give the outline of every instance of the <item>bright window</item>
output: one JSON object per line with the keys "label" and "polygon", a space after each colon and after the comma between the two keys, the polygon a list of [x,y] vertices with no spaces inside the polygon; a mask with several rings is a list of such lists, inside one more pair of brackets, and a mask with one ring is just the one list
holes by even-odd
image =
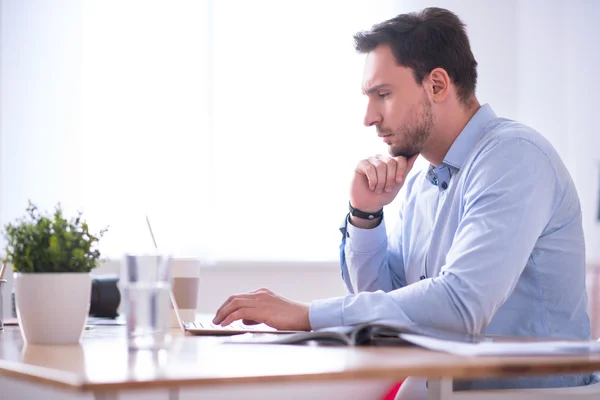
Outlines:
{"label": "bright window", "polygon": [[212,2],[190,1],[155,1],[87,2],[84,7],[82,48],[83,134],[81,143],[87,156],[83,203],[91,221],[111,224],[103,246],[105,254],[117,254],[128,249],[144,249],[151,245],[144,217],[148,213],[159,245],[181,256],[196,256],[209,251],[212,258],[234,260],[336,260],[340,237],[337,228],[346,211],[350,178],[356,161],[373,153],[387,151],[372,130],[362,127],[365,102],[360,90],[364,57],[354,52],[352,34],[396,13],[391,2],[305,1],[301,2],[220,0]]}

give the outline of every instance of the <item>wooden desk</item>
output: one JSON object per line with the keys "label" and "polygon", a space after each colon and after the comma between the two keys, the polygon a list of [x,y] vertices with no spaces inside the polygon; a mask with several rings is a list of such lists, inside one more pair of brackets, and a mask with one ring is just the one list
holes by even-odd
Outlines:
{"label": "wooden desk", "polygon": [[183,336],[179,331],[174,331],[174,339],[171,348],[154,356],[145,352],[129,353],[126,347],[124,327],[97,327],[84,333],[82,344],[75,346],[24,346],[18,327],[9,326],[0,335],[0,375],[74,391],[93,393],[98,398],[116,398],[116,394],[126,390],[155,388],[173,389],[173,399],[181,387],[220,387],[251,383],[309,382],[342,380],[383,379],[397,380],[409,376],[424,376],[432,379],[449,378],[499,377],[532,374],[559,374],[600,370],[600,355],[578,356],[516,357],[487,357],[469,358],[434,352],[414,347],[358,348],[336,347],[223,344],[219,338]]}

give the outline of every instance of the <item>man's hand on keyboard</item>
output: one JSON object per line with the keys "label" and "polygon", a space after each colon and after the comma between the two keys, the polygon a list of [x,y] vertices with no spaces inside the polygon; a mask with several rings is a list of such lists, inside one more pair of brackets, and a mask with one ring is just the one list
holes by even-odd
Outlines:
{"label": "man's hand on keyboard", "polygon": [[259,323],[264,323],[279,330],[311,330],[308,316],[309,306],[305,304],[292,301],[277,295],[268,289],[260,289],[256,291],[246,294],[230,296],[227,300],[217,311],[213,323],[223,326],[226,326],[237,320],[242,320],[247,324],[252,322]]}

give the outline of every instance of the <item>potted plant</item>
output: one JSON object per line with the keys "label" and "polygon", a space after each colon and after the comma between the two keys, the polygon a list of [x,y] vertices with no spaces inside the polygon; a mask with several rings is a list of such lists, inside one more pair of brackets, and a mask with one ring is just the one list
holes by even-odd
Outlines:
{"label": "potted plant", "polygon": [[91,271],[97,264],[100,254],[96,245],[107,229],[102,229],[96,236],[91,233],[80,211],[75,218],[65,219],[60,204],[57,205],[53,214],[41,213],[36,206],[29,202],[26,215],[5,226],[5,236],[7,240],[5,261],[12,265],[15,278],[15,294],[17,315],[21,332],[27,344],[76,344],[80,340],[89,311],[91,291]]}

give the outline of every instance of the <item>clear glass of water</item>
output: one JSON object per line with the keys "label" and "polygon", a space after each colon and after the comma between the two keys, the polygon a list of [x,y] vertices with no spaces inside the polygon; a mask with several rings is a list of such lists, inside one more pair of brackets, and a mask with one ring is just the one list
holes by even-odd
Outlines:
{"label": "clear glass of water", "polygon": [[123,303],[126,319],[128,345],[130,349],[160,349],[168,347],[171,340],[169,331],[170,327],[171,256],[161,254],[145,255],[139,255],[125,254],[122,261],[120,284],[123,297]]}

